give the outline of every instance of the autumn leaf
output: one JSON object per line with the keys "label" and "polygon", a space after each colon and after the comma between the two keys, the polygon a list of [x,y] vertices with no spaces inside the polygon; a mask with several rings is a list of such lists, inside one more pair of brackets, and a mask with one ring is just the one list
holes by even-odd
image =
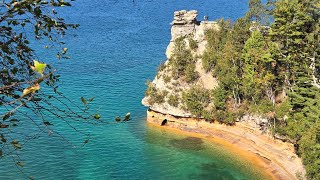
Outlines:
{"label": "autumn leaf", "polygon": [[96,114],[93,116],[95,120],[96,118],[97,120],[101,118],[100,114]]}
{"label": "autumn leaf", "polygon": [[24,163],[19,161],[20,162],[18,162],[15,164],[21,167],[25,166],[24,165]]}
{"label": "autumn leaf", "polygon": [[85,98],[83,97],[81,97],[81,100],[84,105],[87,105],[87,102]]}
{"label": "autumn leaf", "polygon": [[39,63],[38,61],[34,60],[34,66],[31,66],[32,69],[36,72],[42,75],[43,75],[44,69],[45,71],[46,64],[44,63]]}
{"label": "autumn leaf", "polygon": [[38,90],[40,89],[40,85],[39,84],[35,84],[35,85],[29,87],[23,90],[23,92],[22,97],[23,97],[31,93],[33,93]]}
{"label": "autumn leaf", "polygon": [[19,149],[23,148],[22,147],[20,143],[16,140],[14,140],[10,143],[15,147],[13,148]]}

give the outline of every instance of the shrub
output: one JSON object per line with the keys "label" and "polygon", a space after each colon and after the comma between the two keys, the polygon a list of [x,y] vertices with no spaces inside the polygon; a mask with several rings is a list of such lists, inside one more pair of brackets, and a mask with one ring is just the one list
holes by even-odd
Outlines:
{"label": "shrub", "polygon": [[265,114],[274,110],[274,109],[273,105],[271,101],[265,98],[258,101],[257,99],[256,105],[254,102],[251,102],[249,108],[249,112],[263,114]]}
{"label": "shrub", "polygon": [[159,72],[163,71],[166,67],[165,62],[161,62],[158,68],[158,72]]}
{"label": "shrub", "polygon": [[184,106],[185,104],[186,109],[194,115],[199,117],[203,116],[204,112],[204,108],[207,107],[210,101],[210,95],[209,91],[203,88],[195,87],[194,87],[189,90],[185,92],[184,91],[182,95]]}
{"label": "shrub", "polygon": [[163,78],[163,79],[165,83],[169,83],[171,80],[171,76],[169,75],[165,75],[164,73]]}
{"label": "shrub", "polygon": [[213,101],[216,109],[219,110],[226,110],[227,93],[227,91],[223,88],[220,86],[218,87],[212,91]]}
{"label": "shrub", "polygon": [[233,113],[229,111],[218,110],[216,111],[215,111],[214,115],[214,119],[215,119],[221,123],[227,124],[229,125],[233,125],[238,117],[236,113]]}
{"label": "shrub", "polygon": [[179,99],[178,95],[174,94],[175,95],[170,95],[168,99],[168,104],[174,107],[178,107],[179,103]]}
{"label": "shrub", "polygon": [[168,93],[168,91],[164,91],[166,90],[159,92],[159,90],[155,87],[155,83],[154,85],[149,79],[146,84],[147,84],[147,91],[146,89],[145,94],[148,98],[149,96],[148,103],[152,105],[156,103],[159,104],[164,103],[165,101],[165,97]]}
{"label": "shrub", "polygon": [[189,45],[190,49],[194,50],[198,48],[198,44],[197,43],[194,39],[190,37],[188,40],[189,41]]}
{"label": "shrub", "polygon": [[307,176],[311,179],[318,179],[320,176],[320,127],[320,123],[318,122],[317,122],[306,132],[299,142],[299,152],[298,152],[301,156],[302,158],[307,171]]}
{"label": "shrub", "polygon": [[169,62],[172,66],[173,73],[173,77],[176,79],[180,76],[184,76],[188,65],[194,63],[194,60],[191,52],[188,48],[187,50],[186,44],[184,40],[184,37],[180,37],[175,40],[175,44],[172,57],[169,60]]}
{"label": "shrub", "polygon": [[155,86],[151,81],[152,80],[147,80],[146,82],[147,88],[145,92],[145,96],[150,96],[154,95],[157,91],[156,87]]}
{"label": "shrub", "polygon": [[195,64],[193,63],[194,64],[189,64],[186,69],[185,74],[185,78],[186,82],[190,83],[193,82],[199,78],[199,74],[195,69]]}
{"label": "shrub", "polygon": [[217,57],[214,53],[212,49],[211,51],[210,49],[208,50],[203,53],[202,60],[202,65],[205,71],[207,72],[211,71],[214,66],[215,65],[217,61]]}

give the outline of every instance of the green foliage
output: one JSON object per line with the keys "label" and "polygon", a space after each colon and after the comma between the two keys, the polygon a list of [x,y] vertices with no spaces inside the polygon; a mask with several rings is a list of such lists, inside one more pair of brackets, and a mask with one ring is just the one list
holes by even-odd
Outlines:
{"label": "green foliage", "polygon": [[308,177],[311,179],[317,180],[320,176],[320,123],[318,122],[308,129],[308,130],[301,139],[299,145],[299,154],[301,154],[304,164],[306,168]]}
{"label": "green foliage", "polygon": [[[318,140],[320,116],[320,91],[319,87],[320,67],[319,55],[320,51],[319,34],[320,4],[318,0],[271,0],[265,5],[259,0],[249,0],[249,11],[244,18],[239,19],[232,25],[221,20],[219,24],[221,28],[208,31],[205,36],[208,41],[207,48],[202,57],[203,68],[208,72],[212,71],[213,75],[219,79],[219,87],[213,91],[212,97],[216,110],[210,114],[219,121],[225,123],[233,123],[243,112],[260,114],[270,118],[275,118],[275,132],[284,136],[297,143],[299,152],[303,158],[309,179],[316,179],[320,177],[319,170],[319,144]],[[205,114],[201,104],[196,101],[189,101],[191,109],[196,109],[195,114]],[[284,102],[276,103],[276,96],[281,93],[283,89],[287,89],[287,96]],[[265,25],[272,19],[275,19],[267,33]],[[253,25],[252,20],[256,21]]]}
{"label": "green foliage", "polygon": [[204,113],[205,108],[209,105],[210,99],[210,95],[209,91],[203,88],[198,87],[194,87],[189,90],[185,92],[183,92],[182,97],[183,102],[187,110],[191,112],[194,115],[198,117],[201,117]]}
{"label": "green foliage", "polygon": [[259,114],[266,114],[273,111],[274,109],[274,107],[271,101],[267,99],[259,99],[259,101],[258,102],[254,101],[256,102],[251,102],[251,103],[248,110],[249,112]]}
{"label": "green foliage", "polygon": [[234,124],[236,121],[238,117],[236,113],[230,111],[216,110],[213,115],[214,119],[221,123],[223,123],[229,125],[234,125]]}
{"label": "green foliage", "polygon": [[170,64],[172,68],[173,77],[176,79],[181,76],[184,76],[186,73],[188,65],[192,64],[195,62],[192,55],[191,51],[188,48],[187,50],[185,39],[184,37],[180,37],[175,40],[175,44],[172,57],[171,58],[169,61]]}
{"label": "green foliage", "polygon": [[164,74],[163,77],[163,79],[165,83],[169,83],[171,80],[171,76],[169,75]]}
{"label": "green foliage", "polygon": [[249,0],[249,10],[246,14],[246,17],[253,21],[258,22],[262,24],[268,24],[270,20],[270,16],[267,9],[267,5],[265,5],[260,1],[262,0]]}
{"label": "green foliage", "polygon": [[254,101],[261,99],[266,95],[267,91],[273,91],[273,87],[275,76],[273,73],[274,67],[273,69],[272,63],[275,63],[275,61],[272,57],[269,47],[273,44],[269,42],[266,42],[261,32],[257,31],[253,31],[251,36],[246,42],[243,49],[242,56],[243,60],[243,64],[242,71],[243,69],[242,80],[243,82],[241,87],[244,97],[248,99],[250,98]]}
{"label": "green foliage", "polygon": [[146,82],[147,88],[145,92],[145,96],[148,97],[149,97],[148,102],[151,105],[156,104],[154,103],[160,104],[165,102],[165,96],[169,93],[166,91],[159,91],[156,87],[154,83],[153,83],[149,80]]}
{"label": "green foliage", "polygon": [[218,58],[214,53],[214,51],[210,50],[208,50],[204,52],[202,58],[202,64],[205,71],[208,72],[212,70],[217,61],[217,57]]}
{"label": "green foliage", "polygon": [[284,121],[290,116],[289,112],[291,111],[292,107],[291,103],[287,98],[285,101],[277,105],[275,109],[275,118],[279,120]]}
{"label": "green foliage", "polygon": [[178,107],[179,105],[179,96],[174,94],[171,94],[168,98],[168,104],[174,107]]}
{"label": "green foliage", "polygon": [[221,50],[223,49],[226,42],[227,34],[230,28],[230,23],[229,21],[225,21],[221,18],[218,22],[220,29],[211,29],[207,31],[205,35],[208,42],[206,50],[203,54],[202,59],[203,68],[208,72],[211,71],[216,64],[218,60],[218,58],[221,58]]}
{"label": "green foliage", "polygon": [[194,69],[196,68],[194,63],[192,64],[187,65],[185,72],[185,79],[187,83],[191,83],[198,79],[199,77],[199,73]]}
{"label": "green foliage", "polygon": [[[316,27],[315,24],[318,19],[313,19],[319,17],[319,12],[315,12],[313,8],[315,1],[287,0],[280,0],[275,3],[275,8],[273,11],[274,22],[271,27],[270,35],[273,40],[278,43],[280,48],[281,54],[278,59],[279,67],[278,71],[286,75],[289,81],[293,81],[296,77],[298,72],[305,72],[309,71],[308,61],[304,60],[307,54],[315,52],[315,46],[311,46],[311,45],[307,37],[311,37],[312,31]],[[312,14],[318,14],[318,15],[312,16]]]}
{"label": "green foliage", "polygon": [[163,62],[161,62],[158,68],[158,72],[162,72],[166,67],[165,63]]}
{"label": "green foliage", "polygon": [[189,46],[191,50],[196,50],[198,48],[198,44],[197,43],[194,39],[190,37],[189,39],[188,37]]}
{"label": "green foliage", "polygon": [[223,111],[227,109],[227,96],[228,92],[222,87],[221,86],[217,87],[217,88],[213,90],[212,95],[213,96],[213,100],[216,110],[223,110]]}

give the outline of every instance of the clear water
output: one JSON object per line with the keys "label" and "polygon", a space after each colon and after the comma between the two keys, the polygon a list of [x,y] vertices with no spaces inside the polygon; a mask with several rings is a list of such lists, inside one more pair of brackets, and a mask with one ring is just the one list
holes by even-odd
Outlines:
{"label": "clear water", "polygon": [[40,138],[31,141],[24,146],[20,154],[25,164],[23,171],[26,175],[17,170],[10,159],[3,158],[0,162],[0,179],[25,179],[30,175],[37,179],[263,179],[259,171],[253,165],[230,153],[221,146],[204,140],[192,138],[167,132],[160,129],[148,127],[145,120],[146,116],[146,108],[141,105],[141,100],[144,95],[145,81],[153,78],[160,62],[165,60],[164,53],[170,39],[170,24],[175,10],[187,9],[188,10],[195,9],[199,11],[199,18],[208,15],[210,20],[224,17],[234,19],[244,15],[247,8],[246,0],[161,0],[77,0],[72,8],[68,8],[62,11],[68,21],[81,24],[79,30],[70,32],[66,40],[72,59],[65,61],[56,61],[50,53],[44,52],[39,55],[44,61],[54,63],[62,77],[61,92],[80,103],[79,96],[96,97],[92,108],[101,114],[104,120],[113,120],[116,115],[123,115],[130,111],[133,119],[130,123],[96,126],[85,124],[77,124],[78,129],[91,133],[90,143],[82,147],[81,143],[85,137],[74,131],[63,123],[55,122],[56,129],[67,138],[69,142],[43,134]]}

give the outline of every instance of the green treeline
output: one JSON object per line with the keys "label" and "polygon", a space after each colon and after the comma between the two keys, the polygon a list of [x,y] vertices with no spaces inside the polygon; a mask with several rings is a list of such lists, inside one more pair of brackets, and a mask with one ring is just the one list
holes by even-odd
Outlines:
{"label": "green treeline", "polygon": [[284,0],[270,1],[266,4],[262,4],[260,0],[249,0],[249,11],[245,17],[238,19],[233,25],[230,21],[219,20],[220,30],[209,30],[206,35],[208,42],[208,47],[202,58],[203,66],[207,72],[212,71],[214,76],[219,80],[219,87],[213,91],[212,96],[215,108],[212,118],[227,123],[233,122],[245,113],[256,113],[267,117],[272,125],[273,132],[296,144],[297,152],[303,159],[309,179],[320,179],[320,83],[318,79],[320,75],[319,44],[319,32],[320,0]]}

